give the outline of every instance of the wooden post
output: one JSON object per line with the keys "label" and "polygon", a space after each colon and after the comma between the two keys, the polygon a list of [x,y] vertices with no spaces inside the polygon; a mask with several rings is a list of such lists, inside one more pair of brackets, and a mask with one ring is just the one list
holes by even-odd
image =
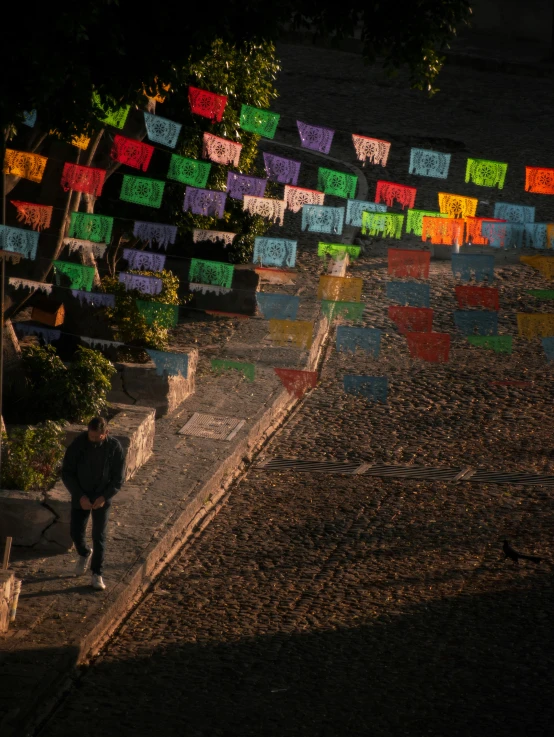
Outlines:
{"label": "wooden post", "polygon": [[7,570],[9,566],[9,562],[11,550],[12,540],[14,538],[10,537],[6,537],[3,559],[2,570]]}

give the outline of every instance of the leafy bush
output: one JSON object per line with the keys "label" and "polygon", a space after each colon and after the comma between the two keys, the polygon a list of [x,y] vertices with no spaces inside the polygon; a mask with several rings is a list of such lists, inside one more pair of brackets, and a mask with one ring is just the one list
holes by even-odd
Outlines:
{"label": "leafy bush", "polygon": [[160,320],[155,320],[149,325],[137,306],[137,300],[173,305],[185,304],[191,297],[180,300],[178,296],[179,280],[171,271],[164,270],[160,272],[131,270],[127,273],[158,277],[162,280],[162,290],[160,294],[154,295],[146,294],[136,290],[127,290],[125,286],[117,277],[107,276],[102,279],[102,286],[105,291],[115,295],[115,307],[107,310],[107,316],[115,322],[116,339],[128,344],[147,347],[162,350],[168,345],[169,335],[169,328]]}
{"label": "leafy bush", "polygon": [[2,464],[0,484],[4,489],[39,490],[46,490],[50,488],[57,478],[65,450],[64,442],[65,436],[63,425],[48,420],[43,424],[33,427],[24,428],[20,427],[13,429],[9,435],[2,433]]}

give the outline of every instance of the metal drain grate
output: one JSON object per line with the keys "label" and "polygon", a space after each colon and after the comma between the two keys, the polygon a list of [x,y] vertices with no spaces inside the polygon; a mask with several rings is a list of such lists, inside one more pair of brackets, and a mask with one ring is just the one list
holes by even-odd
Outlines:
{"label": "metal drain grate", "polygon": [[256,465],[256,468],[270,471],[283,470],[294,470],[302,472],[321,473],[333,473],[356,474],[360,468],[360,463],[352,463],[305,461],[294,459],[285,459],[273,458]]}
{"label": "metal drain grate", "polygon": [[179,431],[180,435],[188,435],[205,438],[230,441],[239,431],[247,421],[229,417],[223,417],[199,413],[195,413]]}
{"label": "metal drain grate", "polygon": [[537,485],[542,485],[550,487],[554,487],[554,476],[548,475],[527,474],[522,472],[505,473],[481,471],[477,470],[470,480],[481,483],[497,483],[501,484],[505,483],[514,484]]}

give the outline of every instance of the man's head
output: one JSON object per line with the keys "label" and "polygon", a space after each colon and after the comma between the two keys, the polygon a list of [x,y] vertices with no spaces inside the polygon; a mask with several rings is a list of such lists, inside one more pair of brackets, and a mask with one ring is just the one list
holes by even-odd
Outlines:
{"label": "man's head", "polygon": [[108,425],[106,420],[101,417],[93,417],[88,424],[88,440],[95,444],[100,444],[105,440],[108,434]]}

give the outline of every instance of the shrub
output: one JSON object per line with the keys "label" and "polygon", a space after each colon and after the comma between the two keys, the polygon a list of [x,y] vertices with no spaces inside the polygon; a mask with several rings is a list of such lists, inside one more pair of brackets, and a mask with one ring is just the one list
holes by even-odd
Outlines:
{"label": "shrub", "polygon": [[43,424],[33,427],[24,428],[20,427],[13,429],[9,435],[2,433],[2,464],[0,484],[4,489],[38,490],[46,490],[50,488],[57,478],[65,450],[64,442],[65,436],[63,425],[48,420]]}
{"label": "shrub", "polygon": [[111,378],[115,371],[113,364],[99,352],[88,348],[80,347],[77,352],[67,372],[67,387],[65,395],[65,400],[70,408],[71,419],[84,422],[88,422],[92,416],[98,415],[105,409],[107,404],[106,397],[111,388]]}

